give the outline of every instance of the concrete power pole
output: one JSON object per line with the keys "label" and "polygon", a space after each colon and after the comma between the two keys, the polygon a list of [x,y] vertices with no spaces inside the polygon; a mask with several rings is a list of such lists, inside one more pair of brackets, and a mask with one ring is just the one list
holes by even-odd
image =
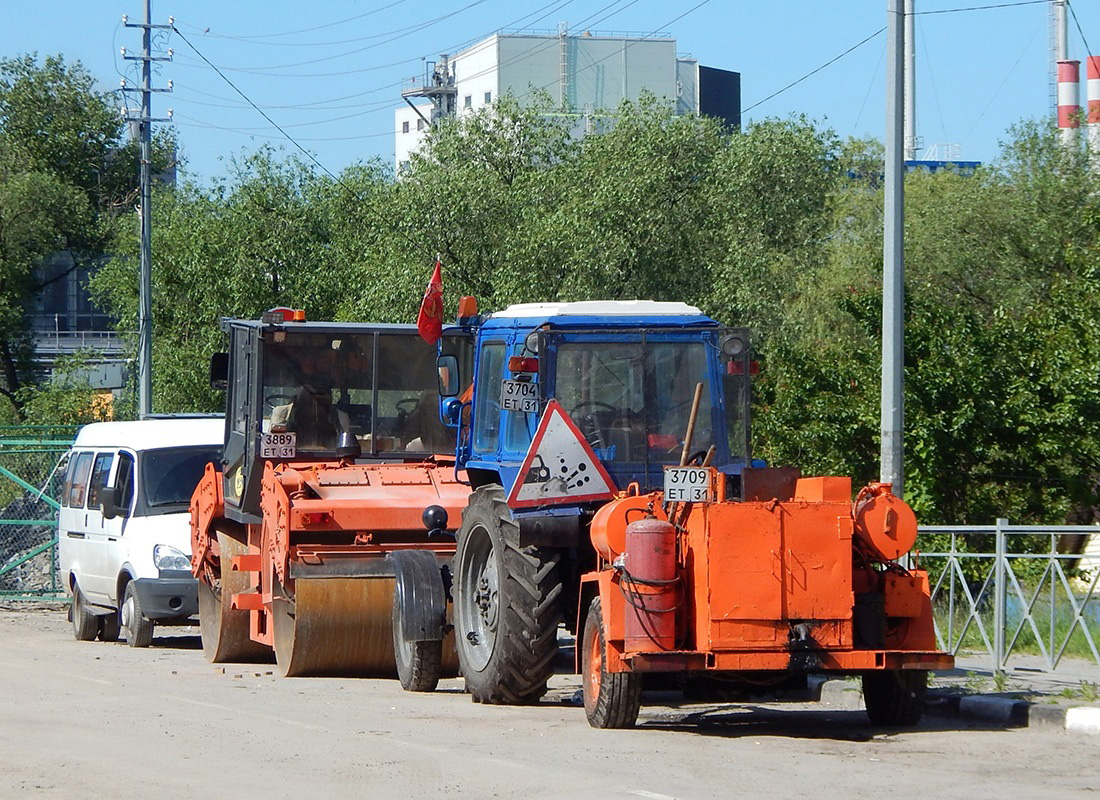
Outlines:
{"label": "concrete power pole", "polygon": [[888,0],[885,163],[883,298],[882,324],[883,336],[882,345],[880,479],[893,484],[893,490],[900,497],[903,491],[904,363],[904,332],[903,189],[904,170],[903,145],[903,59],[905,32],[901,0]]}
{"label": "concrete power pole", "polygon": [[904,45],[905,59],[904,63],[905,83],[905,99],[904,122],[905,127],[904,142],[904,157],[906,161],[915,160],[918,147],[916,128],[915,93],[916,92],[915,65],[914,10],[915,0],[904,0]]}
{"label": "concrete power pole", "polygon": [[152,25],[151,20],[151,0],[144,0],[144,18],[142,23],[129,23],[127,16],[122,17],[125,27],[142,28],[142,55],[129,57],[123,47],[122,55],[127,60],[140,61],[142,70],[140,115],[135,118],[129,114],[129,109],[123,109],[129,121],[138,125],[140,144],[140,204],[139,208],[140,230],[138,382],[138,418],[144,418],[151,413],[151,348],[152,326],[151,253],[151,196],[152,122],[166,120],[151,117],[151,94],[156,91],[171,91],[171,85],[166,89],[155,89],[151,86],[153,61],[170,61],[173,51],[168,51],[167,56],[153,56],[152,51],[152,30],[157,29],[171,29],[172,20],[166,25]]}

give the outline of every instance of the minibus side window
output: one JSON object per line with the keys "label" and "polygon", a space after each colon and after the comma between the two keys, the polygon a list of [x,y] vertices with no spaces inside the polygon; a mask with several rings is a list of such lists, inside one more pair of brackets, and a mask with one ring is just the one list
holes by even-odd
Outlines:
{"label": "minibus side window", "polygon": [[109,477],[114,455],[113,453],[99,453],[95,458],[87,493],[87,508],[92,509],[98,508],[101,502],[102,491],[106,486]]}
{"label": "minibus side window", "polygon": [[67,499],[66,505],[70,507],[81,508],[84,504],[93,455],[91,452],[81,452],[76,458],[68,491],[66,495]]}

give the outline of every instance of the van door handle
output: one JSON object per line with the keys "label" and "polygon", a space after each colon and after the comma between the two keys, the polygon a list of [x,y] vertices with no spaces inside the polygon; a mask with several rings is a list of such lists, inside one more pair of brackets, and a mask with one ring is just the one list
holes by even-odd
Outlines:
{"label": "van door handle", "polygon": [[118,540],[117,537],[107,537],[107,541],[110,542],[115,542]]}
{"label": "van door handle", "polygon": [[66,535],[67,538],[80,539],[85,539],[85,533],[68,531],[67,530]]}

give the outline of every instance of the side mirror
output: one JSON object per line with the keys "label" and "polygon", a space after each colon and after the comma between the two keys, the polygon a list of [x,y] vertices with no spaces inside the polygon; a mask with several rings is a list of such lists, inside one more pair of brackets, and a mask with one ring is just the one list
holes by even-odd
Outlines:
{"label": "side mirror", "polygon": [[460,386],[459,370],[457,357],[450,355],[442,355],[437,358],[438,381],[439,395],[443,398],[454,397],[458,395]]}
{"label": "side mirror", "polygon": [[228,389],[229,366],[229,354],[224,352],[218,352],[211,355],[209,374],[211,388],[217,390],[224,391]]}
{"label": "side mirror", "polygon": [[100,510],[104,519],[113,519],[118,516],[119,512],[118,503],[118,491],[116,487],[104,487],[100,492]]}

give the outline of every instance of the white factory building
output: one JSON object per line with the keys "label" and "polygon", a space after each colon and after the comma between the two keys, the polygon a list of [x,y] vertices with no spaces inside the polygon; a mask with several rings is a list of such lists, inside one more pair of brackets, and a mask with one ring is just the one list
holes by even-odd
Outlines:
{"label": "white factory building", "polygon": [[677,55],[676,40],[667,36],[637,35],[570,34],[563,28],[556,33],[498,33],[426,66],[424,75],[406,82],[401,93],[407,104],[395,111],[395,163],[399,170],[420,144],[430,124],[441,116],[467,113],[487,105],[508,91],[521,100],[532,100],[538,90],[550,96],[557,106],[576,117],[575,135],[584,135],[625,100],[637,101],[644,91],[674,103],[678,114],[706,114],[720,118],[735,128],[740,122],[740,73],[700,66],[696,59]]}

